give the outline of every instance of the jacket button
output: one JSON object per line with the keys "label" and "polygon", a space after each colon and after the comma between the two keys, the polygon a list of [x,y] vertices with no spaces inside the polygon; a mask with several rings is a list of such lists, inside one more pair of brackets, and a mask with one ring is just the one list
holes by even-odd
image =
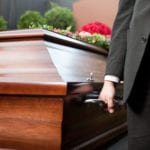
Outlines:
{"label": "jacket button", "polygon": [[147,41],[147,39],[144,35],[141,39],[142,43],[146,43]]}

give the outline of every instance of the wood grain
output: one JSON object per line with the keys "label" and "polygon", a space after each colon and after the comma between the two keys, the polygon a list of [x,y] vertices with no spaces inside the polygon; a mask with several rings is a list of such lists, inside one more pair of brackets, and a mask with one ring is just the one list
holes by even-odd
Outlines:
{"label": "wood grain", "polygon": [[52,61],[51,60],[47,50],[43,42],[43,41],[23,41],[19,42],[9,42],[1,43],[0,46],[0,56],[2,56],[0,60],[0,81],[3,82],[3,81],[12,82],[52,82],[50,81],[60,82],[62,81]]}
{"label": "wood grain", "polygon": [[60,149],[61,143],[61,128],[63,109],[63,100],[60,98],[52,98],[41,96],[0,96],[0,147],[14,148],[19,149],[38,149],[49,150],[51,147],[53,150],[57,150]]}
{"label": "wood grain", "polygon": [[[103,144],[122,133],[126,131],[126,112],[123,108],[113,115],[109,117],[106,113],[102,112],[98,105],[86,104],[81,101],[86,94],[79,91],[77,95],[70,92],[79,85],[89,84],[94,86],[98,92],[102,86],[104,73],[106,64],[107,52],[103,49],[53,32],[41,29],[28,29],[26,30],[6,31],[0,33],[0,148],[14,149],[19,150],[69,150],[73,148],[80,150],[81,147],[91,150]],[[87,80],[90,76],[91,71],[93,74],[93,80]],[[96,86],[96,82],[102,85]]]}

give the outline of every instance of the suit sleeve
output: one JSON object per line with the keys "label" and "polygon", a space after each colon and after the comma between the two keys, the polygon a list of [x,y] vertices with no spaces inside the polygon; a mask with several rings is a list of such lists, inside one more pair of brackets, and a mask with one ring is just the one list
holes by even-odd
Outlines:
{"label": "suit sleeve", "polygon": [[114,23],[112,31],[112,35],[109,52],[107,62],[106,68],[106,72],[105,75],[111,75],[116,76],[122,80],[123,80],[123,74],[125,59],[127,47],[127,31],[129,28],[129,27],[133,12],[135,3],[136,0],[120,0],[119,3],[118,10]]}

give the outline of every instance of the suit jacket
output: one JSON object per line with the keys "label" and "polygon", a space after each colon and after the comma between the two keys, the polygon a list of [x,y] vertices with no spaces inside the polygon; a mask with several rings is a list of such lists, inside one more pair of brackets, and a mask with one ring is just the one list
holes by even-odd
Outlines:
{"label": "suit jacket", "polygon": [[150,27],[150,0],[120,0],[119,3],[118,12],[117,14],[114,22],[111,43],[108,58],[106,69],[106,75],[113,75],[117,76],[121,79],[124,80],[124,101],[127,101],[132,89],[142,58],[145,51],[146,45],[149,37]]}

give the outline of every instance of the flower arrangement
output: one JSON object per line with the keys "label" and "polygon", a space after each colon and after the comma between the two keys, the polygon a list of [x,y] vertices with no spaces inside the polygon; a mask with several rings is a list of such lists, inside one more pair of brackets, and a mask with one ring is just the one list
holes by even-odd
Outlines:
{"label": "flower arrangement", "polygon": [[106,38],[107,37],[98,33],[94,33],[92,34],[88,32],[82,32],[84,31],[80,32],[79,33],[77,39],[79,39],[80,40],[96,46],[101,47],[102,47],[107,50],[109,49],[109,40]]}
{"label": "flower arrangement", "polygon": [[107,50],[109,49],[110,37],[112,32],[111,28],[106,25],[103,23],[96,21],[97,22],[92,22],[84,25],[79,29],[78,34],[78,38],[76,39],[78,39],[91,44],[102,47]]}
{"label": "flower arrangement", "polygon": [[[107,26],[102,23],[94,22],[96,23],[90,23],[86,25],[83,26],[79,31],[73,32],[71,30],[72,26],[70,26],[65,29],[56,28],[52,26],[46,25],[40,25],[39,28],[43,28],[66,36],[82,41],[96,46],[101,47],[107,50],[109,49],[110,38],[111,34],[111,29]],[[34,28],[34,26],[30,26],[30,28]]]}
{"label": "flower arrangement", "polygon": [[102,47],[107,50],[109,49],[110,38],[111,34],[111,29],[107,26],[102,23],[98,22],[94,22],[96,23],[90,23],[86,25],[85,25],[79,29],[79,31],[74,32],[74,33],[70,31],[70,28],[72,27],[67,27],[67,28],[62,30],[62,29],[53,28],[53,31],[70,37],[87,43],[100,47]]}
{"label": "flower arrangement", "polygon": [[92,34],[95,33],[105,35],[111,35],[111,31],[112,32],[110,28],[111,27],[109,27],[103,23],[99,22],[91,22],[93,23],[89,23],[85,25],[83,25],[79,31],[83,31],[88,32]]}

